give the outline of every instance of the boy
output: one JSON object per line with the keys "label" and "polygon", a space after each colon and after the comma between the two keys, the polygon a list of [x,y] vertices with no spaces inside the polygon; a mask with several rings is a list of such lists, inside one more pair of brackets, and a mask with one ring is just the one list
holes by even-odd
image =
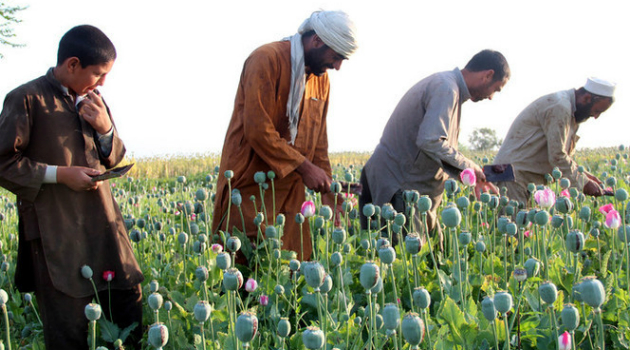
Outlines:
{"label": "boy", "polygon": [[140,283],[143,277],[133,253],[120,212],[106,181],[92,181],[92,177],[120,163],[126,151],[113,124],[109,110],[96,88],[102,85],[116,58],[115,48],[107,36],[94,26],[82,25],[70,29],[60,40],[56,67],[49,69],[46,75],[18,87],[6,96],[0,119],[0,185],[16,195],[19,215],[19,246],[15,280],[21,292],[34,291],[41,311],[46,349],[87,349],[87,320],[83,314],[84,307],[94,299],[93,285],[81,275],[81,267],[86,264],[92,268],[97,289],[102,292],[103,315],[109,318],[107,282],[100,278],[105,271],[114,271],[115,275],[111,282],[113,321],[123,328],[138,321],[134,337],[141,337],[142,308]]}

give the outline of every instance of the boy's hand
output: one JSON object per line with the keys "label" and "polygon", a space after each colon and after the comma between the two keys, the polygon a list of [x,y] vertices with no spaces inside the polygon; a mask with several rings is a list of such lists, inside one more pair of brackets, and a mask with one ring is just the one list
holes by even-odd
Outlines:
{"label": "boy's hand", "polygon": [[75,191],[85,191],[96,190],[102,181],[92,182],[92,176],[100,175],[99,171],[91,168],[74,166],[67,167],[63,166],[59,166],[57,169],[57,182],[66,186]]}
{"label": "boy's hand", "polygon": [[108,114],[107,109],[101,97],[92,91],[88,93],[87,98],[80,102],[80,106],[79,113],[83,119],[87,121],[98,133],[102,135],[107,133],[112,129],[112,124]]}

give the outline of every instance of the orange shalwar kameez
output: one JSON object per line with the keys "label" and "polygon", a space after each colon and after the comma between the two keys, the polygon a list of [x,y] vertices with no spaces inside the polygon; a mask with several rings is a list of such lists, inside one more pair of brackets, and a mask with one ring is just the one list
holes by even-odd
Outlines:
{"label": "orange shalwar kameez", "polygon": [[[282,41],[268,44],[256,49],[245,62],[237,92],[233,113],[226,136],[222,153],[212,226],[213,231],[222,230],[232,232],[234,228],[242,231],[242,220],[237,207],[232,205],[228,224],[225,223],[230,194],[227,181],[224,175],[226,170],[232,170],[231,188],[240,190],[242,198],[241,208],[244,216],[246,235],[255,243],[258,232],[253,220],[262,207],[259,186],[254,180],[255,172],[272,170],[276,176],[274,180],[276,213],[272,213],[273,205],[270,180],[266,180],[270,187],[263,195],[270,225],[278,213],[286,215],[282,249],[295,251],[302,260],[310,258],[312,250],[308,223],[303,225],[304,258],[300,256],[300,229],[294,219],[305,199],[305,189],[301,176],[294,170],[307,159],[331,175],[331,169],[328,153],[326,118],[329,96],[329,82],[327,72],[319,76],[307,75],[304,95],[301,106],[298,130],[294,145],[290,145],[289,119],[287,115],[287,102],[290,88],[291,70],[290,41]],[[252,195],[256,197],[256,207],[250,199]]]}

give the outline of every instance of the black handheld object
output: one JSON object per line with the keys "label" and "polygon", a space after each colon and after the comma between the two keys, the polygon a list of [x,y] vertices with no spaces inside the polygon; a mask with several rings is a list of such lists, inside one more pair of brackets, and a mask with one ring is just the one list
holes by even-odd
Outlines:
{"label": "black handheld object", "polygon": [[493,165],[487,165],[483,167],[483,171],[486,177],[486,181],[491,182],[497,182],[502,181],[511,182],[515,180],[512,164],[495,164]]}
{"label": "black handheld object", "polygon": [[111,169],[99,175],[93,176],[91,181],[93,182],[106,180],[109,179],[123,176],[124,175],[133,167],[134,163],[132,163],[127,165]]}

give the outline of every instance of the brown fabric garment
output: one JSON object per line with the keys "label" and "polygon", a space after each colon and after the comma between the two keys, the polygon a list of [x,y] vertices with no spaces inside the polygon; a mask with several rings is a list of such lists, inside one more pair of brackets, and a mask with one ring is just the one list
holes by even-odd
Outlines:
{"label": "brown fabric garment", "polygon": [[[294,170],[307,159],[326,171],[330,176],[331,170],[327,152],[328,146],[326,126],[326,117],[329,95],[329,81],[326,73],[318,77],[311,75],[307,76],[306,84],[295,145],[290,145],[289,119],[286,115],[291,76],[290,41],[283,41],[265,45],[254,51],[246,61],[242,73],[231,119],[223,147],[212,228],[215,233],[218,229],[226,230],[227,210],[230,193],[224,174],[226,170],[232,170],[231,188],[240,190],[243,201],[241,207],[243,212],[247,236],[254,242],[257,235],[257,229],[253,222],[257,210],[262,211],[259,187],[254,181],[254,174],[259,171],[274,171],[277,176],[274,180],[276,213],[273,213],[271,185],[264,195],[267,218],[271,224],[278,212],[286,216],[283,241],[283,249],[300,253],[300,237],[299,228],[294,219],[305,199],[305,189],[300,175]],[[233,229],[243,230],[239,209],[232,205],[229,221],[229,232]],[[306,259],[311,256],[311,246],[308,225],[304,224],[303,242]],[[256,198],[256,210],[250,198],[253,194]]]}
{"label": "brown fabric garment", "polygon": [[[21,86],[9,93],[6,97],[0,119],[0,185],[17,195],[20,225],[19,235],[20,243],[40,238],[52,283],[58,291],[76,298],[89,296],[94,293],[91,283],[80,275],[82,265],[88,265],[94,270],[94,280],[99,290],[105,290],[108,284],[100,277],[105,270],[114,270],[117,276],[112,283],[112,289],[130,289],[142,281],[143,277],[134,256],[118,206],[114,199],[107,180],[95,191],[76,192],[62,184],[44,184],[43,180],[47,165],[70,166],[86,166],[103,171],[116,165],[123,159],[125,149],[114,128],[112,150],[109,155],[103,155],[95,139],[95,130],[77,114],[73,98],[64,91],[50,69],[46,75]],[[26,249],[20,247],[16,271],[16,284],[21,291],[30,291],[34,289],[33,262]]]}

